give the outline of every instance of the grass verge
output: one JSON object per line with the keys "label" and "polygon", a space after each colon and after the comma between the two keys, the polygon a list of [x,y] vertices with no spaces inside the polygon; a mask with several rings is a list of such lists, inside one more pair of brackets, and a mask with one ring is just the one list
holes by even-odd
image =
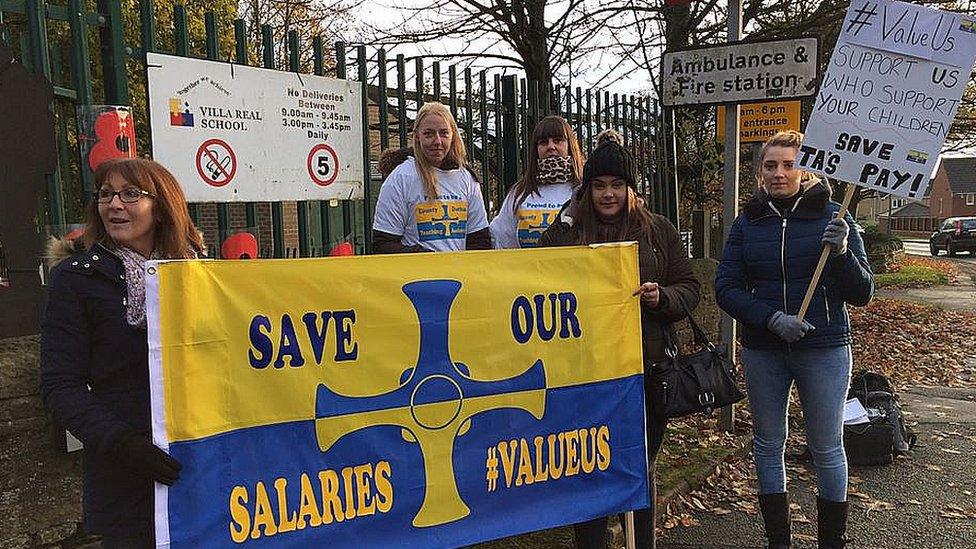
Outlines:
{"label": "grass verge", "polygon": [[924,287],[948,283],[948,276],[943,272],[935,268],[921,265],[904,265],[898,271],[887,273],[879,274],[875,276],[876,285],[881,288],[892,287]]}

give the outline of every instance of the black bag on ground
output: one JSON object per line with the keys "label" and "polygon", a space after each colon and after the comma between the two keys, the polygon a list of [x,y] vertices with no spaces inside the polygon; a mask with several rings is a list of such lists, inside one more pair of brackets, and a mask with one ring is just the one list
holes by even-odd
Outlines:
{"label": "black bag on ground", "polygon": [[861,370],[852,377],[848,398],[857,398],[868,412],[869,420],[866,424],[844,425],[844,445],[848,460],[851,465],[884,465],[892,463],[895,456],[908,453],[915,445],[916,435],[909,430],[905,424],[897,394],[893,390],[889,380],[884,375]]}
{"label": "black bag on ground", "polygon": [[669,329],[665,329],[667,359],[652,364],[648,382],[645,386],[654,414],[670,418],[675,418],[701,412],[708,414],[714,410],[741,401],[745,397],[735,384],[735,367],[724,346],[717,347],[712,344],[683,301],[679,299],[693,330],[695,343],[703,348],[691,355],[680,355]]}

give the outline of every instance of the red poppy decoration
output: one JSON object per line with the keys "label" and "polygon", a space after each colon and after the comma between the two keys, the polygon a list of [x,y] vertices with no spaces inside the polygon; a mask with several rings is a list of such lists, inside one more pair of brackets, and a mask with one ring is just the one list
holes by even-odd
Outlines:
{"label": "red poppy decoration", "polygon": [[350,242],[342,242],[332,248],[329,255],[332,256],[351,256],[355,255],[354,248]]}
{"label": "red poppy decoration", "polygon": [[89,163],[91,170],[95,171],[100,164],[107,160],[115,158],[135,158],[135,131],[132,117],[129,112],[121,110],[110,110],[99,115],[94,125],[95,142],[89,154]]}
{"label": "red poppy decoration", "polygon": [[253,234],[246,232],[241,232],[228,237],[223,243],[221,247],[221,257],[224,259],[254,259],[258,257],[258,251],[257,240]]}

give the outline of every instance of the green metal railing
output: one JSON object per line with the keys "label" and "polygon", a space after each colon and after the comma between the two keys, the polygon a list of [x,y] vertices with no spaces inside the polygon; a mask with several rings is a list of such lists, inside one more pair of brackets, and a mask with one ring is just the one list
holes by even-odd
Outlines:
{"label": "green metal railing", "polygon": [[[363,88],[363,117],[364,199],[354,200],[297,202],[293,221],[282,203],[246,203],[243,207],[243,226],[234,226],[232,210],[241,206],[192,204],[190,213],[199,223],[205,208],[216,209],[216,227],[209,228],[216,245],[232,231],[244,229],[271,234],[261,242],[261,257],[319,256],[327,254],[333,244],[351,237],[359,252],[368,251],[372,213],[380,182],[374,167],[381,150],[409,145],[409,130],[418,109],[428,100],[445,103],[456,117],[469,153],[469,164],[480,179],[487,209],[498,210],[507,189],[514,184],[524,167],[532,127],[547,114],[559,114],[569,121],[587,154],[598,131],[611,127],[620,131],[628,148],[634,153],[641,178],[640,189],[653,208],[677,221],[677,201],[674,168],[672,118],[647,97],[560,86],[525,80],[509,69],[472,71],[471,67],[447,66],[445,86],[441,60],[426,64],[423,57],[409,58],[380,49],[337,42],[332,45],[335,78],[353,77]],[[80,104],[130,104],[130,90],[139,84],[130,78],[144,78],[144,71],[127,72],[127,62],[144,68],[145,52],[160,51],[159,43],[172,43],[172,54],[192,57],[187,11],[181,4],[173,7],[172,28],[157,28],[156,10],[151,0],[140,1],[140,44],[124,46],[122,18],[117,0],[97,0],[96,11],[86,11],[84,0],[68,0],[68,5],[54,5],[41,0],[0,0],[0,39],[13,47],[18,59],[31,70],[48,78],[55,88],[55,111],[58,116],[58,170],[48,180],[44,217],[53,227],[80,221],[81,206],[91,190],[90,173],[80,164],[74,108]],[[260,26],[259,57],[262,67],[300,73],[303,48],[311,47],[313,74],[327,75],[327,50],[320,36],[303,46],[296,31],[286,32],[281,44],[276,44],[272,27]],[[250,48],[245,20],[220,21],[214,12],[204,13],[204,58],[248,65]],[[297,223],[297,246],[286,246],[285,226]],[[233,51],[221,52],[221,39],[233,30]],[[276,50],[286,52],[286,67],[276,66]],[[88,43],[91,29],[97,30],[99,44]],[[71,79],[62,78],[66,67]]]}

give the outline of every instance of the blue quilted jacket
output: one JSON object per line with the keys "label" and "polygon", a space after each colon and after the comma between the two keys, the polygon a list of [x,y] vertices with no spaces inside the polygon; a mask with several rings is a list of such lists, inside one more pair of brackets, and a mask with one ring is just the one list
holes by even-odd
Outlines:
{"label": "blue quilted jacket", "polygon": [[793,315],[797,314],[821,253],[823,232],[828,222],[840,209],[840,205],[829,200],[829,191],[825,183],[819,182],[805,189],[791,211],[779,212],[762,189],[747,203],[731,229],[716,278],[717,305],[741,323],[740,339],[743,346],[753,349],[777,349],[846,346],[851,340],[847,305],[864,306],[870,301],[874,290],[873,275],[868,262],[862,240],[850,215],[845,217],[851,228],[847,252],[842,256],[829,258],[805,319],[816,327],[797,343],[789,345],[766,328],[767,321],[777,310]]}

